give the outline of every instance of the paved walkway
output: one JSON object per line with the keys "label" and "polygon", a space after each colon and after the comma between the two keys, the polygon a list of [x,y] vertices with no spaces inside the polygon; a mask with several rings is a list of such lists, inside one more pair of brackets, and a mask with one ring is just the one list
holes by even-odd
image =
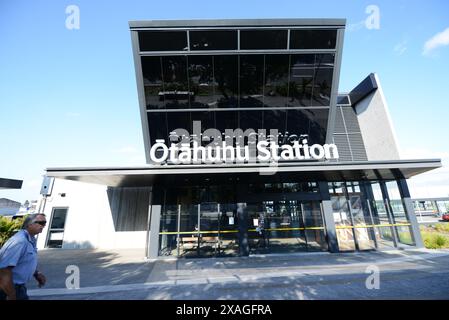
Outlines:
{"label": "paved walkway", "polygon": [[[364,281],[366,268],[373,265],[382,270],[390,273],[401,272],[408,269],[423,270],[428,273],[434,273],[442,269],[438,259],[449,259],[449,250],[398,250],[378,252],[341,253],[337,254],[323,253],[307,253],[283,255],[258,255],[247,257],[195,259],[180,259],[145,261],[141,250],[130,249],[109,251],[89,250],[70,250],[51,249],[39,251],[41,269],[47,276],[48,282],[44,288],[37,288],[34,283],[29,286],[29,293],[32,298],[61,298],[82,299],[103,298],[120,299],[127,292],[126,297],[138,299],[145,298],[154,299],[189,298],[179,293],[182,288],[200,287],[219,285],[224,288],[243,284],[247,287],[255,284],[282,283],[286,285],[296,279],[308,279],[315,282],[328,276],[341,279],[351,277],[355,274]],[[65,283],[68,276],[65,269],[70,265],[76,265],[80,271],[80,289],[66,289]],[[138,294],[163,288],[170,290],[177,289],[178,296],[160,294],[144,295]],[[221,298],[212,292],[205,296],[191,296],[191,298],[210,299]]]}

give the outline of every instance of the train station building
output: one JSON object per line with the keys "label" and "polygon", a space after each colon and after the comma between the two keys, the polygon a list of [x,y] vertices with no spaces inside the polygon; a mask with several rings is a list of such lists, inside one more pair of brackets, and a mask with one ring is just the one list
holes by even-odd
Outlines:
{"label": "train station building", "polygon": [[338,92],[345,26],[345,19],[258,19],[254,20],[197,20],[131,21],[130,25],[138,95],[140,112],[147,163],[132,167],[47,168],[43,186],[46,213],[50,222],[38,240],[38,248],[142,248],[142,254],[149,258],[178,257],[225,257],[261,254],[326,251],[337,252],[423,247],[422,241],[407,184],[408,178],[441,166],[440,159],[400,160],[393,124],[378,75],[371,73],[349,92]]}

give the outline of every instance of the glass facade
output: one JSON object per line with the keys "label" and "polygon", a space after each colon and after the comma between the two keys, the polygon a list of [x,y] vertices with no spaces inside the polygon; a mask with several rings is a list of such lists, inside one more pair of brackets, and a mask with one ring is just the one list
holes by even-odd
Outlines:
{"label": "glass facade", "polygon": [[[162,206],[159,234],[159,256],[197,257],[232,256],[240,255],[242,233],[246,234],[249,253],[254,254],[323,251],[329,250],[327,231],[321,202],[329,196],[332,206],[332,216],[335,227],[339,251],[360,251],[393,248],[414,245],[410,221],[403,207],[399,207],[397,199],[389,199],[398,195],[398,186],[396,181],[348,181],[344,182],[297,182],[214,185],[195,185],[164,188],[160,199]],[[239,204],[245,206],[244,214],[238,211]],[[326,185],[329,189],[322,189]]]}
{"label": "glass facade", "polygon": [[[327,243],[320,201],[300,200],[277,200],[285,194],[292,195],[298,199],[304,198],[304,194],[313,193],[318,199],[318,186],[316,182],[306,183],[279,183],[256,184],[243,186],[227,185],[220,185],[175,187],[165,188],[160,198],[162,206],[159,233],[159,256],[195,257],[234,256],[239,255],[239,233],[244,232],[248,234],[249,249],[253,253],[265,253],[311,251],[327,251]],[[245,200],[245,215],[240,215],[237,210],[239,202]],[[258,201],[254,202],[250,200],[253,194],[257,194]]]}
{"label": "glass facade", "polygon": [[[335,58],[336,30],[301,30],[248,28],[237,30],[223,28],[212,30],[203,29],[149,31],[139,32],[139,51],[149,53],[140,55],[150,144],[154,144],[156,139],[168,141],[170,133],[177,129],[184,129],[191,133],[192,121],[201,121],[202,129],[215,128],[224,133],[226,129],[240,128],[244,130],[275,129],[282,135],[307,136],[309,144],[325,144],[331,97]],[[303,49],[330,50],[327,52],[296,52]]]}
{"label": "glass facade", "polygon": [[[329,190],[331,197],[338,242],[340,251],[367,250],[376,249],[391,248],[404,245],[415,245],[412,234],[411,224],[400,196],[398,186],[396,181],[378,182],[368,182],[337,182],[329,183]],[[390,197],[399,198],[392,201]]]}
{"label": "glass facade", "polygon": [[[138,31],[139,51],[145,102],[142,106],[146,113],[150,146],[158,139],[169,141],[170,134],[176,129],[183,129],[187,135],[193,134],[193,121],[201,121],[201,132],[212,127],[219,133],[201,141],[203,146],[222,138],[226,130],[276,130],[280,133],[279,144],[291,143],[288,137],[307,138],[309,145],[326,143],[329,116],[337,105],[350,105],[350,95],[337,96],[334,75],[340,66],[336,57],[338,42],[337,27],[314,28],[288,27],[281,25],[276,27],[235,27],[217,26],[213,28],[197,27],[180,30]],[[397,181],[391,180],[379,168],[370,180],[356,181],[342,173],[341,178],[333,176],[326,181],[318,181],[314,175],[297,178],[256,178],[257,172],[244,183],[234,176],[224,174],[224,184],[208,184],[200,179],[175,186],[157,185],[156,203],[161,205],[160,221],[158,233],[157,251],[159,256],[198,257],[231,256],[264,253],[323,251],[363,251],[415,245],[410,219]],[[326,222],[333,219],[335,230],[331,230]],[[328,211],[324,212],[324,200]]]}
{"label": "glass facade", "polygon": [[[186,130],[192,134],[192,121],[201,121],[201,127],[203,131],[210,128],[215,128],[223,133],[228,129],[233,129],[240,128],[244,131],[248,129],[252,129],[256,132],[260,129],[266,129],[268,133],[272,129],[276,129],[281,134],[291,136],[307,135],[309,144],[325,144],[328,112],[328,110],[319,109],[317,110],[274,110],[252,111],[247,110],[243,111],[216,111],[194,112],[155,112],[147,113],[149,123],[157,124],[159,125],[150,125],[149,130],[152,145],[156,139],[164,139],[168,141],[169,134],[176,129],[181,128]],[[203,144],[209,143],[206,139]]]}
{"label": "glass facade", "polygon": [[165,56],[143,56],[141,60],[145,92],[147,110],[162,109],[234,108],[260,108],[264,107],[277,108],[300,107],[330,107],[335,54],[330,52],[325,54],[244,54],[222,55],[187,55]]}

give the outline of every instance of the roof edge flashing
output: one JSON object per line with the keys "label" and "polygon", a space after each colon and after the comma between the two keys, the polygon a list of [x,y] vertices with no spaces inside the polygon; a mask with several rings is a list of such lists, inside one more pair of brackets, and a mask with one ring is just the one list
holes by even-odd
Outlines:
{"label": "roof edge flashing", "polygon": [[321,18],[310,18],[298,19],[278,18],[280,19],[272,18],[267,19],[202,19],[180,20],[132,20],[128,22],[130,29],[150,28],[177,28],[182,27],[184,28],[195,27],[262,27],[303,26],[317,26],[341,28],[345,28],[346,24],[346,19],[336,18],[337,19]]}

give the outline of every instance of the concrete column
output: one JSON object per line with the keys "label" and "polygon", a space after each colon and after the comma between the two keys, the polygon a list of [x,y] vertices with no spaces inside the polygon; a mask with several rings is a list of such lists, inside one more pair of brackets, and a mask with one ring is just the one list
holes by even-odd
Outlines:
{"label": "concrete column", "polygon": [[237,203],[237,208],[238,226],[239,234],[238,232],[239,244],[239,256],[249,256],[250,248],[249,250],[248,235],[248,216],[246,208],[246,203]]}
{"label": "concrete column", "polygon": [[336,232],[335,224],[333,214],[332,204],[331,200],[323,200],[322,203],[322,207],[325,225],[329,249],[330,252],[339,252],[338,242]]}
{"label": "concrete column", "polygon": [[330,252],[339,252],[338,242],[337,237],[334,218],[333,214],[332,203],[330,197],[329,191],[328,182],[324,181],[319,181],[319,188],[322,199],[322,202],[321,202],[326,232],[329,249]]}
{"label": "concrete column", "polygon": [[150,205],[151,209],[150,210],[149,215],[151,215],[149,235],[149,247],[147,255],[147,258],[154,259],[158,258],[159,239],[160,219],[161,215],[161,211],[162,205]]}
{"label": "concrete column", "polygon": [[414,210],[413,202],[411,199],[407,184],[405,179],[398,180],[398,184],[401,196],[403,200],[404,205],[404,209],[405,209],[410,221],[412,234],[415,241],[415,246],[418,248],[423,248],[424,246],[419,226]]}

